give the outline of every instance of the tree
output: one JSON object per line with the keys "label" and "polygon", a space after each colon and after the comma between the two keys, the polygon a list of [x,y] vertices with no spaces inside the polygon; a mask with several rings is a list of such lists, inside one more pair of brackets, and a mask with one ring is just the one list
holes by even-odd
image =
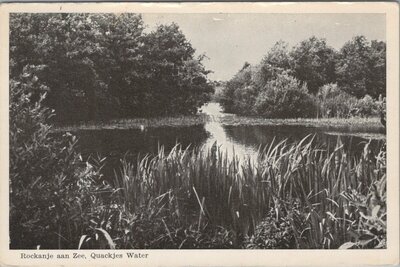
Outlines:
{"label": "tree", "polygon": [[207,76],[211,71],[206,70],[202,63],[204,56],[200,56],[197,58],[184,61],[184,64],[182,68],[179,72],[178,79],[178,87],[180,90],[179,95],[176,95],[176,98],[174,102],[174,107],[178,113],[183,114],[195,114],[198,108],[202,106],[205,103],[210,100],[211,95],[214,94],[215,88],[214,84],[208,80]]}
{"label": "tree", "polygon": [[327,45],[325,39],[319,39],[314,36],[298,44],[290,54],[292,58],[294,74],[295,77],[304,83],[306,83],[310,93],[316,94],[321,86],[335,81],[335,51]]}
{"label": "tree", "polygon": [[305,84],[301,84],[297,79],[284,72],[284,73],[277,75],[277,78],[268,82],[262,89],[255,103],[254,108],[257,114],[270,118],[289,118],[312,117],[316,115],[316,106],[313,97],[309,95]]}
{"label": "tree", "polygon": [[109,99],[109,108],[105,111],[109,113],[113,111],[117,114],[108,114],[110,115],[124,117],[128,116],[140,115],[141,96],[143,95],[143,80],[147,78],[144,72],[144,59],[142,55],[142,51],[144,43],[144,27],[142,19],[140,15],[130,14],[121,14],[117,16],[108,14],[98,15],[96,18],[99,30],[99,38],[105,50],[104,58],[98,58],[98,69],[107,87]]}
{"label": "tree", "polygon": [[207,77],[208,72],[202,64],[203,56],[194,58],[195,50],[176,24],[162,25],[150,33],[145,33],[141,16],[136,14],[88,14],[71,13],[67,14],[12,14],[10,22],[10,77],[16,79],[26,65],[39,65],[44,67],[36,74],[49,89],[48,95],[43,104],[56,111],[54,121],[67,123],[83,120],[95,120],[119,117],[129,117],[182,114],[192,114],[209,98],[213,88]]}
{"label": "tree", "polygon": [[195,51],[184,35],[180,30],[177,24],[173,23],[169,25],[161,25],[155,30],[146,35],[144,39],[143,53],[146,77],[144,85],[145,91],[144,100],[152,98],[153,106],[143,107],[143,112],[152,115],[157,115],[176,114],[194,113],[196,108],[202,105],[206,99],[203,94],[210,94],[212,91],[212,86],[206,77],[208,73],[204,68],[201,62],[204,57],[194,58]]}
{"label": "tree", "polygon": [[250,65],[246,62],[239,72],[230,80],[226,84],[226,85],[222,91],[220,102],[225,112],[230,112],[240,114],[251,114],[253,106],[258,94],[258,90],[257,83],[254,76],[258,74],[259,69]]}
{"label": "tree", "polygon": [[285,71],[291,74],[292,64],[292,59],[288,48],[289,44],[281,40],[275,43],[275,44],[268,52],[261,62],[259,76],[258,74],[259,83],[264,84],[270,80],[276,78],[278,74],[280,74]]}
{"label": "tree", "polygon": [[57,120],[62,121],[73,121],[81,117],[85,119],[95,119],[97,111],[97,94],[102,85],[99,78],[96,66],[96,58],[103,58],[104,51],[98,41],[94,22],[89,14],[13,14],[11,18],[10,43],[10,56],[13,62],[19,62],[11,65],[11,78],[19,75],[23,67],[29,64],[43,65],[46,69],[41,74],[39,78],[50,90],[44,104],[57,111]]}
{"label": "tree", "polygon": [[367,90],[369,95],[376,99],[378,99],[380,95],[386,96],[386,42],[373,40],[371,43],[371,47],[369,55],[369,73],[367,83]]}
{"label": "tree", "polygon": [[378,98],[379,94],[386,95],[386,46],[384,42],[372,41],[370,45],[364,36],[356,36],[342,47],[339,54],[339,58],[336,67],[338,85],[342,87],[346,92],[359,98],[361,98],[368,94],[375,98]]}

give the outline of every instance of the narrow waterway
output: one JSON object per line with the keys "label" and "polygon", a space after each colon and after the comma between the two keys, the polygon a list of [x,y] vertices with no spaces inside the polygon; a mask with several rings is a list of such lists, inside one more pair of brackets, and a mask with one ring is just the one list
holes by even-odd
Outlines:
{"label": "narrow waterway", "polygon": [[357,154],[362,150],[366,142],[371,139],[372,148],[379,147],[379,143],[384,141],[384,134],[376,133],[366,133],[362,134],[349,131],[332,131],[332,129],[297,125],[246,125],[246,123],[235,125],[223,125],[224,118],[229,117],[235,117],[235,115],[223,113],[221,106],[217,103],[209,103],[202,107],[202,112],[210,116],[210,122],[206,123],[204,127],[208,134],[208,138],[205,143],[205,147],[209,148],[216,142],[220,148],[230,156],[236,155],[240,159],[249,157],[253,160],[257,159],[258,151],[273,142],[279,142],[285,138],[288,142],[296,142],[308,136],[314,136],[315,142],[328,149],[335,147],[339,137],[347,152]]}
{"label": "narrow waterway", "polygon": [[[202,125],[188,126],[150,127],[143,131],[139,129],[108,129],[78,130],[74,133],[78,138],[78,150],[85,157],[89,156],[107,158],[108,168],[112,174],[114,169],[119,169],[121,157],[136,161],[137,156],[143,156],[147,154],[157,154],[158,149],[162,146],[166,152],[173,148],[176,144],[180,144],[182,148],[191,147],[200,147],[204,150],[211,149],[214,144],[218,145],[223,153],[227,153],[228,157],[236,156],[239,160],[250,157],[251,160],[256,160],[258,155],[257,151],[273,142],[277,143],[284,139],[289,143],[298,141],[309,135],[315,136],[313,141],[323,148],[330,149],[334,148],[339,136],[345,148],[349,153],[360,154],[369,138],[354,136],[353,132],[340,131],[332,132],[332,129],[327,129],[294,125],[249,125],[245,123],[234,125],[227,125],[223,124],[224,119],[236,115],[223,113],[219,103],[208,103],[201,108],[201,112],[210,116],[210,120]],[[384,138],[371,139],[371,149],[379,148]]]}
{"label": "narrow waterway", "polygon": [[202,112],[210,117],[210,121],[204,125],[204,127],[208,134],[208,138],[205,143],[205,148],[211,148],[214,144],[218,145],[221,150],[227,154],[230,159],[234,156],[242,160],[249,157],[253,160],[256,160],[257,150],[255,146],[243,144],[237,141],[231,136],[228,135],[226,128],[221,124],[221,120],[224,116],[228,116],[224,112],[223,114],[221,106],[217,103],[208,103],[202,107]]}

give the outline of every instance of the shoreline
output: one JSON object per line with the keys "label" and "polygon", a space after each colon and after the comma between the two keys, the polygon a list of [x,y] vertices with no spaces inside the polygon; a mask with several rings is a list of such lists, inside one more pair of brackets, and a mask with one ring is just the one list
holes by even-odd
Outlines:
{"label": "shoreline", "polygon": [[66,125],[61,126],[59,125],[52,125],[52,132],[76,131],[83,130],[117,130],[140,129],[150,128],[173,127],[178,127],[191,126],[202,125],[210,120],[209,116],[204,114],[200,114],[198,115],[185,115],[173,117],[165,117],[143,118],[115,119],[104,122],[96,121],[98,122],[84,122],[76,124]]}
{"label": "shoreline", "polygon": [[299,126],[321,128],[329,128],[336,129],[347,128],[350,130],[356,130],[368,132],[377,132],[384,133],[385,130],[378,117],[362,118],[358,117],[346,118],[301,118],[279,119],[272,119],[257,117],[238,116],[233,114],[227,114],[221,119],[220,124],[229,126],[244,125],[256,125],[279,126]]}
{"label": "shoreline", "polygon": [[[226,114],[216,118],[222,126],[298,126],[318,128],[323,128],[329,130],[340,130],[353,132],[372,133],[386,134],[384,128],[377,117],[365,118],[309,118],[287,119],[272,119],[256,117],[240,116],[233,114]],[[123,119],[116,119],[105,122],[86,122],[77,124],[65,125],[52,125],[52,132],[62,132],[88,130],[118,130],[139,129],[152,128],[175,127],[187,127],[191,126],[202,125],[212,120],[211,115],[203,114],[172,117],[139,118]]]}

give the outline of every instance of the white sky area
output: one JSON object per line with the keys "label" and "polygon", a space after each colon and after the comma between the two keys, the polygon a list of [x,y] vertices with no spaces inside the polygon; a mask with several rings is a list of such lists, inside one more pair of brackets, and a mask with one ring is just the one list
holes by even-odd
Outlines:
{"label": "white sky area", "polygon": [[209,59],[205,59],[203,63],[206,68],[214,72],[208,76],[216,80],[229,80],[243,65],[245,61],[254,64],[259,63],[268,50],[279,40],[287,41],[290,46],[294,46],[301,41],[313,36],[326,39],[328,44],[336,49],[340,49],[342,45],[356,35],[363,35],[369,40],[386,40],[385,14],[379,14],[217,14],[147,14],[142,14],[143,19],[149,30],[154,29],[157,24],[168,24],[173,22],[177,23],[182,31],[195,49],[197,55],[206,54]]}

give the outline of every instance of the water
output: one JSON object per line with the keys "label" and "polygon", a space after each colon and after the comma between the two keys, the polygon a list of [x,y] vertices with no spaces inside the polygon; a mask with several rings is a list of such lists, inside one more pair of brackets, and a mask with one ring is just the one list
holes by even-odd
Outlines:
{"label": "water", "polygon": [[370,137],[374,138],[371,142],[372,148],[378,149],[385,135],[381,133],[370,133],[364,137],[354,133],[349,129],[333,130],[329,128],[324,129],[312,127],[275,125],[271,126],[259,125],[225,125],[220,121],[226,116],[233,116],[235,115],[222,113],[221,107],[215,103],[210,103],[201,108],[202,112],[210,116],[211,120],[203,125],[179,127],[170,127],[148,128],[143,131],[139,129],[117,130],[83,130],[75,132],[78,138],[78,149],[85,157],[97,154],[102,157],[106,157],[110,169],[118,168],[120,160],[124,156],[133,160],[139,155],[156,154],[159,147],[164,146],[166,152],[179,143],[184,147],[201,146],[206,149],[211,147],[216,141],[220,148],[231,156],[234,154],[241,159],[248,157],[255,159],[259,148],[268,145],[275,137],[275,142],[286,139],[290,142],[298,141],[311,134],[315,136],[315,140],[326,147],[335,147],[339,135],[346,150],[355,154],[360,153]]}

